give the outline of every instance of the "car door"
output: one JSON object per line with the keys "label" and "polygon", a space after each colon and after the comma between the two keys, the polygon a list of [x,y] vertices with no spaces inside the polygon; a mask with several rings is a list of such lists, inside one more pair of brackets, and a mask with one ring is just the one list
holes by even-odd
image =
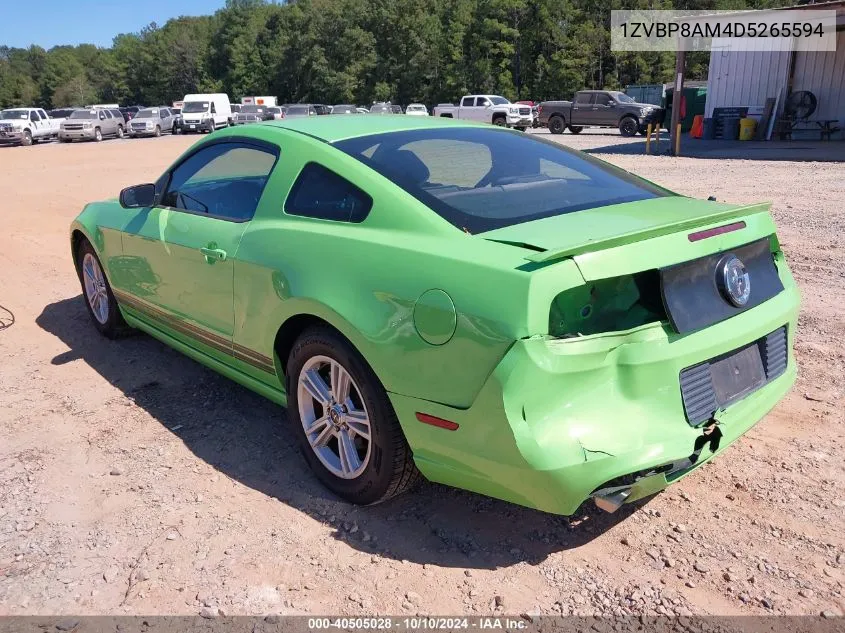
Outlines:
{"label": "car door", "polygon": [[480,96],[475,98],[475,106],[473,109],[473,120],[488,123],[492,122],[492,112],[490,108],[492,106],[492,102],[486,97]]}
{"label": "car door", "polygon": [[615,102],[609,94],[605,93],[596,93],[594,103],[592,109],[592,121],[594,125],[616,126],[618,123],[618,115],[614,108]]}
{"label": "car door", "polygon": [[278,148],[264,142],[224,139],[202,144],[160,179],[156,186],[159,203],[156,207],[132,210],[123,229],[123,255],[120,275],[115,276],[115,285],[122,300],[154,325],[176,335],[201,351],[231,353],[233,322],[233,265],[242,234],[255,213],[268,178],[278,158]]}
{"label": "car door", "polygon": [[594,99],[594,93],[576,93],[572,106],[571,124],[576,125],[588,125],[592,124],[593,116],[592,110]]}

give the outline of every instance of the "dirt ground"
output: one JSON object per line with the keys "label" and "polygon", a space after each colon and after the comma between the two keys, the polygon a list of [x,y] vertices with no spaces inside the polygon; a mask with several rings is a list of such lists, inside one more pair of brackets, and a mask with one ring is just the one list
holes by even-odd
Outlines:
{"label": "dirt ground", "polygon": [[0,218],[0,306],[14,313],[14,324],[0,331],[0,614],[315,614],[574,614],[680,613],[684,614],[845,613],[845,432],[843,414],[845,379],[845,165],[644,156],[639,139],[621,139],[616,132],[554,137],[682,193],[734,202],[771,200],[784,248],[804,296],[796,349],[801,375],[792,393],[743,439],[696,473],[647,502],[609,516],[589,507],[568,520],[428,483],[389,504],[357,509],[333,498],[312,478],[285,425],[284,411],[142,334],[116,342],[101,339],[89,322],[70,260],[67,227],[86,201],[115,196],[121,187],[154,179],[194,138],[179,137],[0,149]]}

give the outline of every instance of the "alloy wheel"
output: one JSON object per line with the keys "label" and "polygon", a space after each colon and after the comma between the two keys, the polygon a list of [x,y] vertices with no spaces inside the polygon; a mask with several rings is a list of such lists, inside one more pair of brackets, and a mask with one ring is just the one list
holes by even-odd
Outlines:
{"label": "alloy wheel", "polygon": [[355,479],[366,469],[371,455],[371,431],[370,418],[359,387],[346,369],[337,361],[326,356],[314,356],[304,364],[298,376],[297,399],[300,419],[309,445],[323,465],[334,475],[343,479]]}
{"label": "alloy wheel", "polygon": [[96,320],[102,325],[105,325],[109,316],[109,301],[107,288],[105,278],[99,263],[94,255],[90,253],[85,253],[82,264],[83,278],[86,297]]}

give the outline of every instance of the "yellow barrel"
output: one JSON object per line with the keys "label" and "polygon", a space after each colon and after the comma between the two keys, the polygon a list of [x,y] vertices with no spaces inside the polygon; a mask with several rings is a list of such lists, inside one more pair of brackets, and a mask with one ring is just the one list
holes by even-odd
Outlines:
{"label": "yellow barrel", "polygon": [[751,118],[742,118],[739,122],[739,140],[744,141],[748,141],[753,139],[757,123],[755,119]]}

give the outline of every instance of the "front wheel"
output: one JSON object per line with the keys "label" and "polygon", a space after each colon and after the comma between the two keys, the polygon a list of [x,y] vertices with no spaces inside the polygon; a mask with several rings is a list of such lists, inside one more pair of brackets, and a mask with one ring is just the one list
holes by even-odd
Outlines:
{"label": "front wheel", "polygon": [[124,136],[124,127],[119,125],[117,129],[116,136],[118,139],[122,139]]}
{"label": "front wheel", "polygon": [[582,132],[583,128],[583,126],[575,126],[570,125],[568,128],[571,134],[576,134],[576,135]]}
{"label": "front wheel", "polygon": [[24,146],[31,146],[33,143],[33,138],[31,132],[28,130],[24,130],[23,137],[20,143]]}
{"label": "front wheel", "polygon": [[502,127],[506,126],[506,121],[505,117],[498,117],[494,119],[493,118],[492,124],[498,126]]}
{"label": "front wheel", "polygon": [[296,342],[289,356],[287,368],[288,415],[300,442],[306,459],[320,481],[334,493],[352,503],[366,505],[384,501],[410,487],[419,477],[411,452],[383,386],[364,360],[344,339],[328,328],[314,328],[304,332]]}
{"label": "front wheel", "polygon": [[639,126],[636,120],[630,117],[626,117],[622,119],[619,125],[619,129],[622,136],[627,137],[632,137],[636,135],[638,131]]}
{"label": "front wheel", "polygon": [[122,316],[109,284],[102,269],[100,261],[88,240],[82,242],[77,253],[77,271],[80,278],[83,293],[88,311],[96,327],[100,333],[109,338],[116,338],[129,329]]}
{"label": "front wheel", "polygon": [[94,134],[94,138],[95,142],[99,142],[103,140],[103,136],[101,131],[100,128],[96,128]]}
{"label": "front wheel", "polygon": [[160,137],[161,135],[161,127],[158,125],[156,125],[154,135],[156,137]]}

